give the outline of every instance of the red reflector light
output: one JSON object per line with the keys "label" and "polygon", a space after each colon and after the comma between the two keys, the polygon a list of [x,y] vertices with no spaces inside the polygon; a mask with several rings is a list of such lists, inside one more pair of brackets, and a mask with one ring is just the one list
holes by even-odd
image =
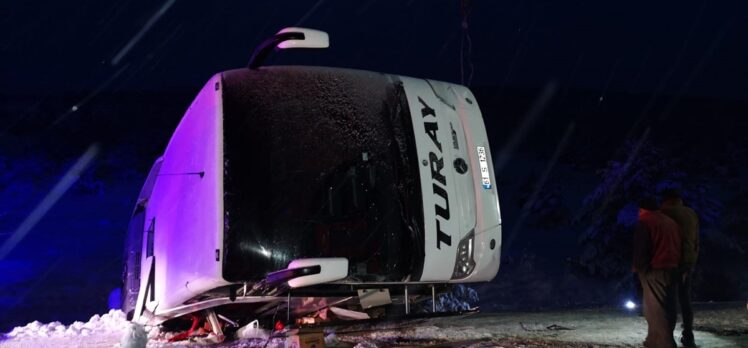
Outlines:
{"label": "red reflector light", "polygon": [[284,325],[280,320],[275,323],[274,328],[276,331],[280,331],[284,329]]}

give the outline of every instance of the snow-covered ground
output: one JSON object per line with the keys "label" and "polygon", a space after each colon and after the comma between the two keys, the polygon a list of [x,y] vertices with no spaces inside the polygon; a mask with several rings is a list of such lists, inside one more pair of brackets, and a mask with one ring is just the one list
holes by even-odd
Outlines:
{"label": "snow-covered ground", "polygon": [[[407,320],[396,323],[383,323],[366,327],[355,325],[337,327],[333,330],[327,328],[325,340],[328,346],[339,347],[421,346],[427,345],[484,347],[639,347],[646,333],[646,323],[642,317],[616,309],[592,309],[549,312],[521,313],[485,313],[457,318],[452,317]],[[68,325],[57,323],[42,324],[37,322],[13,329],[0,340],[0,347],[118,347],[124,335],[132,334],[132,327],[120,311],[112,311],[101,316],[95,315],[86,323],[78,322]],[[696,314],[696,338],[698,346],[711,348],[730,347],[748,347],[748,312],[744,304],[699,304]],[[211,346],[216,347],[272,347],[283,346],[283,339],[273,339],[268,342],[264,340],[239,340]],[[190,342],[171,344],[151,339],[148,343],[148,347],[161,347],[198,345]]]}
{"label": "snow-covered ground", "polygon": [[[646,323],[643,317],[615,309],[595,309],[589,310],[525,313],[491,313],[479,314],[458,320],[450,318],[433,319],[423,325],[408,328],[379,331],[373,333],[349,336],[337,334],[348,342],[365,341],[373,342],[379,346],[402,342],[442,344],[450,342],[468,342],[476,340],[479,346],[532,347],[639,347],[646,334]],[[698,310],[696,319],[697,332],[696,337],[699,347],[748,347],[748,313],[743,306],[735,305],[722,308]]]}
{"label": "snow-covered ground", "polygon": [[118,344],[130,324],[126,321],[123,311],[113,310],[103,315],[95,315],[86,323],[77,321],[67,326],[59,322],[43,323],[35,321],[21,327],[17,327],[0,339],[0,346],[5,347],[112,347]]}

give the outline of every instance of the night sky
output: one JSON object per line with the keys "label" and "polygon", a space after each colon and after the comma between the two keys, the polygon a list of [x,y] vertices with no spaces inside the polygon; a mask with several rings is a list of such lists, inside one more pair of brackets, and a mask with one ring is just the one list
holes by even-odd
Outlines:
{"label": "night sky", "polygon": [[[282,27],[296,25],[321,29],[331,33],[331,49],[312,53],[285,53],[271,62],[349,67],[460,82],[461,5],[459,1],[235,1],[206,2],[188,1],[5,1],[1,6],[2,52],[0,87],[4,93],[51,93],[125,89],[138,90],[146,89],[195,88],[215,72],[246,65],[254,46]],[[538,87],[555,78],[564,86],[589,89],[603,94],[607,91],[677,94],[745,99],[748,95],[748,5],[740,1],[633,1],[614,3],[594,1],[469,1],[468,27],[472,43],[473,85]]]}
{"label": "night sky", "polygon": [[[511,309],[516,302],[532,308],[610,305],[630,291],[626,253],[636,196],[665,187],[680,187],[702,218],[705,244],[703,267],[720,272],[698,272],[695,297],[701,300],[731,300],[748,298],[748,140],[748,3],[741,1],[412,1],[215,1],[73,0],[65,1],[2,1],[0,14],[0,243],[15,231],[91,144],[99,144],[92,164],[7,257],[0,259],[0,293],[0,311],[14,315],[0,322],[0,329],[31,320],[67,320],[84,318],[106,309],[108,292],[119,284],[123,238],[134,200],[153,160],[159,156],[189,102],[205,81],[217,72],[246,66],[255,46],[285,26],[303,26],[330,33],[330,49],[285,51],[273,54],[267,63],[347,67],[466,84],[475,92],[485,119],[497,169],[504,226],[503,264],[496,281],[478,288],[485,310]],[[567,295],[577,293],[582,285],[589,290],[589,298],[569,299]],[[56,288],[52,296],[42,290]]]}

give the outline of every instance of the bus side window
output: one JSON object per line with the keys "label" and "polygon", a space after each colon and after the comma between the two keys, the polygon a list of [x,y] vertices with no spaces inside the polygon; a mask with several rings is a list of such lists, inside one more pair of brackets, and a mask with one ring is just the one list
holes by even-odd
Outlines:
{"label": "bus side window", "polygon": [[147,237],[146,256],[148,257],[153,256],[154,252],[154,242],[155,222],[155,217],[151,219],[151,222],[147,231]]}

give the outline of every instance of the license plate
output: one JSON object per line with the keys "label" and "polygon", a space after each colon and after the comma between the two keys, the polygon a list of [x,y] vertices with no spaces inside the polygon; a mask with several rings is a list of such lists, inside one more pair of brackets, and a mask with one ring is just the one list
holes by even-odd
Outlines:
{"label": "license plate", "polygon": [[482,181],[482,185],[484,189],[491,189],[491,184],[486,154],[485,147],[479,146],[477,149],[480,169]]}

